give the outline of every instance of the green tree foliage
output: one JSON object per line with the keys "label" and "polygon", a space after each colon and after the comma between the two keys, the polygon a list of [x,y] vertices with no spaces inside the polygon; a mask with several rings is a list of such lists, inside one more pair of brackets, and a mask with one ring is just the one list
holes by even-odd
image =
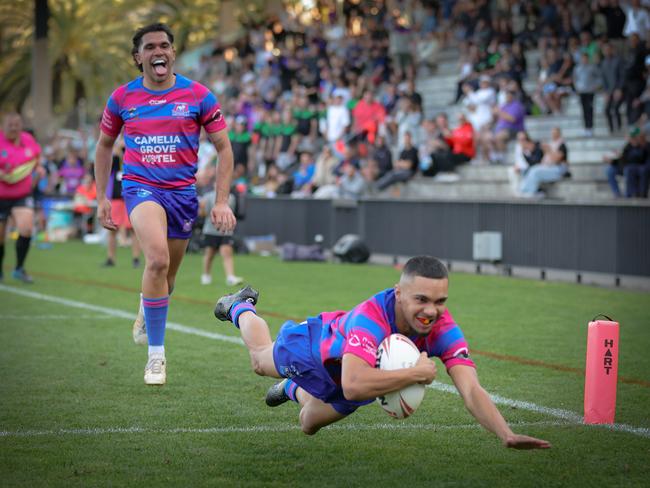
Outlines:
{"label": "green tree foliage", "polygon": [[[138,75],[130,54],[132,33],[140,26],[159,21],[168,23],[176,34],[175,44],[178,53],[217,38],[220,0],[49,0],[50,17],[48,39],[49,62],[52,70],[54,115],[62,116],[70,113],[81,99],[86,99],[88,114],[97,115],[113,88]],[[29,97],[32,72],[32,48],[34,29],[34,0],[13,0],[0,3],[0,109],[21,109]],[[237,10],[238,18],[247,18],[263,11],[264,1],[227,2]]]}

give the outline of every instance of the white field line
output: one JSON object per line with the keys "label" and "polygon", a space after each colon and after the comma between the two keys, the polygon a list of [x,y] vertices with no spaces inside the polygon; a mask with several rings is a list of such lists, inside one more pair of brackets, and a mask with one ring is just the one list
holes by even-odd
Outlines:
{"label": "white field line", "polygon": [[[20,288],[15,288],[0,284],[0,291],[23,296],[37,300],[53,302],[57,304],[104,314],[110,316],[131,320],[135,320],[136,314],[120,310],[86,303],[31,291]],[[583,425],[583,416],[568,410],[546,407],[530,402],[515,400],[496,395],[490,395],[495,404],[513,407],[557,418],[573,424]],[[243,341],[239,338],[231,336],[210,332],[200,329],[168,321],[166,328],[189,334],[243,345]],[[616,431],[625,432],[644,437],[650,438],[650,428],[615,423],[617,424],[608,424],[596,425],[592,427],[600,427]],[[444,392],[458,394],[454,386],[435,381],[427,387]]]}
{"label": "white field line", "polygon": [[[275,433],[300,431],[299,425],[262,425],[242,427],[173,428],[165,429],[146,428],[137,426],[121,428],[98,428],[7,431],[0,431],[0,438],[7,437],[23,438],[28,437],[51,436],[58,437],[75,435],[80,436],[96,436],[116,434],[211,434],[234,433],[261,433],[270,432]],[[341,423],[328,426],[325,430],[356,431],[377,431],[388,430],[411,431],[445,431],[482,429],[478,423],[445,425],[421,424],[397,421],[393,423],[362,424],[350,423]],[[540,422],[525,422],[509,424],[515,427],[560,427],[574,424],[561,421],[542,421]]]}

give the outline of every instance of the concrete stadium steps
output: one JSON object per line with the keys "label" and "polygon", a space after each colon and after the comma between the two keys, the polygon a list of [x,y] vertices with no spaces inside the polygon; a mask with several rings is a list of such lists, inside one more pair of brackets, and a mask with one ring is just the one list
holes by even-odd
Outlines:
{"label": "concrete stadium steps", "polygon": [[[457,171],[462,181],[475,181],[490,182],[508,179],[507,173],[509,165],[479,165],[467,164],[459,167]],[[571,179],[574,181],[606,181],[605,170],[605,165],[601,163],[585,163],[570,165]]]}
{"label": "concrete stadium steps", "polygon": [[[511,200],[518,199],[514,195],[508,180],[500,179],[490,181],[470,180],[461,180],[454,182],[437,182],[430,178],[418,177],[401,186],[400,191],[400,198],[413,199],[467,199],[490,200]],[[557,199],[574,202],[610,202],[614,200],[606,181],[575,181],[570,178],[547,186],[545,190],[547,197]]]}

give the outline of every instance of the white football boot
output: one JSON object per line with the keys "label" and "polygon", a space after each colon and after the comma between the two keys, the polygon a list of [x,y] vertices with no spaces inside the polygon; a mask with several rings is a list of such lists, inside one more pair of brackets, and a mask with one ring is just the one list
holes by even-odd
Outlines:
{"label": "white football boot", "polygon": [[144,382],[148,385],[164,385],[166,382],[166,360],[164,355],[160,354],[152,354],[149,358],[144,371]]}
{"label": "white football boot", "polygon": [[243,279],[244,278],[233,275],[231,275],[226,278],[226,285],[229,286],[235,286],[239,285],[243,283]]}
{"label": "white football boot", "polygon": [[132,330],[132,334],[134,342],[138,345],[147,345],[148,343],[147,333],[143,307],[142,294],[140,294],[140,301],[138,313],[136,318],[133,324]]}

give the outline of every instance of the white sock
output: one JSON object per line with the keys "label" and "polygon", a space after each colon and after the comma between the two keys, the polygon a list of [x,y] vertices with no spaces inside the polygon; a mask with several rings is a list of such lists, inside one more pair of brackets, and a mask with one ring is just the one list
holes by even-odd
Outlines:
{"label": "white sock", "polygon": [[156,356],[165,356],[165,352],[164,345],[162,346],[153,346],[149,345],[148,348],[148,355],[149,357]]}

